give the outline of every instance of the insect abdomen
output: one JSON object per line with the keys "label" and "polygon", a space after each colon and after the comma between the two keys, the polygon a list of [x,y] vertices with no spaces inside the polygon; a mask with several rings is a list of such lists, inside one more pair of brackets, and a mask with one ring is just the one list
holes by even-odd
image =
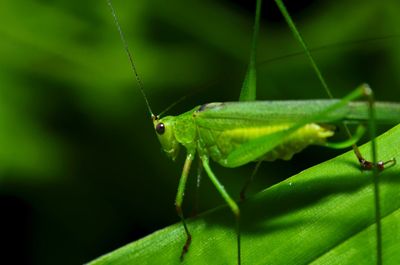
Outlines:
{"label": "insect abdomen", "polygon": [[268,161],[273,161],[277,159],[290,160],[294,154],[301,152],[305,148],[310,145],[320,145],[326,142],[326,138],[334,135],[334,131],[330,128],[323,127],[315,123],[311,123],[301,128],[291,135],[288,139],[278,146],[271,151],[266,153],[261,159]]}
{"label": "insect abdomen", "polygon": [[[261,137],[289,128],[293,124],[276,124],[278,125],[273,125],[245,128],[232,128],[228,130],[209,130],[205,128],[200,128],[199,131],[202,144],[207,150],[213,160],[226,166],[223,162],[231,152],[238,149],[244,144]],[[267,150],[264,155],[251,161],[262,160],[272,161],[277,159],[290,160],[294,154],[299,152],[310,145],[320,145],[324,143],[328,137],[332,136],[335,132],[330,128],[324,127],[315,123],[310,123],[291,134],[288,138],[272,150]]]}

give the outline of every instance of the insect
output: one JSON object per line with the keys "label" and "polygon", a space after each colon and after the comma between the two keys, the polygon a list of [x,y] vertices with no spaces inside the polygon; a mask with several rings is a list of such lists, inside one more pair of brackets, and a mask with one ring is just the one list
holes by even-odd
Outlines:
{"label": "insect", "polygon": [[[342,142],[330,142],[328,138],[335,133],[330,124],[345,121],[353,121],[368,120],[372,124],[369,129],[372,140],[374,139],[374,124],[375,118],[381,121],[397,122],[400,111],[399,104],[375,103],[371,89],[366,85],[361,86],[340,100],[278,101],[255,101],[256,94],[255,48],[257,40],[261,6],[261,1],[257,1],[255,29],[251,57],[248,71],[246,75],[239,102],[210,103],[197,106],[178,116],[169,116],[163,117],[153,114],[144,91],[138,74],[110,1],[108,0],[110,6],[130,60],[135,75],[152,119],[155,131],[163,149],[168,156],[175,160],[181,147],[186,148],[186,157],[178,188],[175,204],[183,225],[187,238],[180,257],[181,261],[188,251],[192,240],[190,229],[186,223],[182,208],[183,197],[190,168],[195,157],[199,156],[203,167],[212,183],[231,209],[236,219],[237,249],[237,263],[241,264],[240,215],[240,209],[237,203],[225,189],[214,173],[210,165],[210,159],[225,167],[234,168],[248,163],[266,160],[271,161],[278,159],[288,159],[308,146],[313,144],[336,148],[353,147],[362,169],[374,170],[375,174],[389,165],[394,165],[396,161],[394,158],[387,161],[377,161],[374,142],[372,141],[373,157],[372,161],[367,161],[358,150],[356,143],[363,133],[362,126],[353,137],[349,132],[350,138]],[[303,47],[319,77],[330,95],[324,80],[281,0],[277,3],[297,38]],[[378,197],[376,206],[377,212],[377,225],[380,219]],[[353,101],[363,97],[367,99],[366,103]],[[380,241],[380,232],[377,232],[378,246]]]}

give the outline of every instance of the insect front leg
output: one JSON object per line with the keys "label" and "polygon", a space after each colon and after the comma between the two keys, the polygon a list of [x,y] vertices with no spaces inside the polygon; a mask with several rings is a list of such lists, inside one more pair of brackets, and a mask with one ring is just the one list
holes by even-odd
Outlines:
{"label": "insect front leg", "polygon": [[187,226],[183,213],[182,208],[183,198],[187,180],[192,162],[195,156],[195,150],[188,150],[183,169],[179,183],[178,189],[175,202],[176,210],[182,222],[187,238],[182,250],[182,252],[180,258],[181,262],[183,260],[184,256],[188,251],[191,242],[191,238],[192,238]]}
{"label": "insect front leg", "polygon": [[236,220],[237,245],[237,264],[241,265],[240,236],[240,210],[237,204],[231,197],[225,189],[224,187],[219,181],[211,169],[209,165],[209,158],[206,156],[202,156],[201,158],[203,166],[207,174],[214,185],[223,198],[229,206],[235,216]]}

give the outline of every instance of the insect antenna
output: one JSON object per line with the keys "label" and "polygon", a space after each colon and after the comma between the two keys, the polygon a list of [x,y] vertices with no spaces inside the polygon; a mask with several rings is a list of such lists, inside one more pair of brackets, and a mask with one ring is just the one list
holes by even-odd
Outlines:
{"label": "insect antenna", "polygon": [[194,93],[190,93],[192,94],[182,96],[182,97],[177,100],[164,109],[161,113],[156,116],[160,117],[164,115],[164,114],[170,110],[183,101],[189,96],[190,96]]}
{"label": "insect antenna", "polygon": [[132,54],[129,49],[127,42],[119,22],[118,18],[111,2],[111,0],[107,0],[108,6],[110,7],[112,15],[114,19],[114,22],[118,30],[121,39],[124,46],[125,52],[127,53],[131,66],[133,72],[136,80],[139,86],[139,88],[142,94],[149,112],[152,118],[152,119],[156,118],[152,111],[148,100],[144,91],[143,84],[136,68],[136,66],[134,62]]}
{"label": "insect antenna", "polygon": [[[350,45],[354,45],[383,41],[394,39],[398,39],[400,38],[400,34],[395,34],[391,35],[387,35],[370,38],[359,39],[347,41],[338,42],[310,48],[309,49],[310,52],[318,52],[334,48],[334,49],[338,48],[342,48],[346,47]],[[304,50],[303,50],[291,53],[273,57],[263,60],[262,60],[256,65],[260,66],[285,59],[304,55]]]}
{"label": "insect antenna", "polygon": [[192,97],[197,94],[198,94],[206,88],[218,84],[218,78],[215,79],[209,82],[203,84],[197,87],[193,88],[191,88],[191,92],[182,96],[177,100],[164,109],[157,117],[161,117],[166,113],[179,104],[185,100]]}

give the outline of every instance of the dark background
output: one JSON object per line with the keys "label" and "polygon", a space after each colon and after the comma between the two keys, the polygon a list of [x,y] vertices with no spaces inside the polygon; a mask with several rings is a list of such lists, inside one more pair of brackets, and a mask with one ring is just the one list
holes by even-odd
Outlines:
{"label": "dark background", "polygon": [[[162,153],[142,98],[139,92],[109,10],[105,1],[30,0],[22,1],[5,0],[0,3],[0,237],[4,246],[0,252],[4,264],[81,264],[166,226],[178,221],[173,204],[184,155],[174,164]],[[237,101],[248,59],[255,2],[243,0],[159,1],[137,0],[128,2],[115,0],[114,4],[154,111],[159,112],[184,95],[189,97],[169,113],[178,114],[200,104],[215,101]],[[301,32],[311,48],[327,46],[313,53],[336,98],[341,97],[363,82],[370,84],[379,100],[400,101],[400,15],[399,1],[285,1]],[[301,51],[272,0],[263,3],[263,17],[258,54],[258,99],[296,99],[327,98],[304,55],[271,61],[271,59]],[[303,169],[341,153],[316,147],[309,149],[289,162],[264,163],[249,193],[254,193]],[[236,169],[225,169],[215,165],[216,173],[231,193],[237,194],[254,164]],[[200,210],[209,209],[223,202],[205,177],[200,192]],[[185,208],[189,214],[194,203],[194,173],[187,191]]]}

